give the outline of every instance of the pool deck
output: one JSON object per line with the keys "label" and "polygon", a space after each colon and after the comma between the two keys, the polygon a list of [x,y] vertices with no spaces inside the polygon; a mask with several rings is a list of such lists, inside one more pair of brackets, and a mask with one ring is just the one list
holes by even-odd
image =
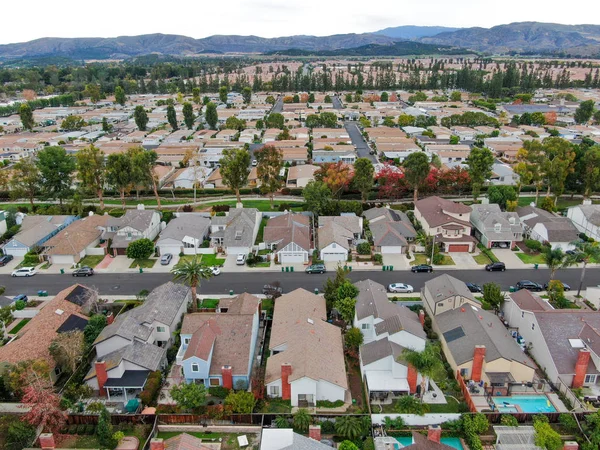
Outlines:
{"label": "pool deck", "polygon": [[[553,405],[558,413],[569,412],[569,411],[560,399],[557,394],[553,393],[546,393],[538,395],[545,395]],[[486,396],[472,396],[471,398],[478,412],[491,409],[485,397]],[[523,412],[518,404],[511,404],[511,407],[514,407],[519,412]],[[513,394],[513,396],[518,397],[520,394]],[[526,395],[533,395],[531,394],[523,394]]]}

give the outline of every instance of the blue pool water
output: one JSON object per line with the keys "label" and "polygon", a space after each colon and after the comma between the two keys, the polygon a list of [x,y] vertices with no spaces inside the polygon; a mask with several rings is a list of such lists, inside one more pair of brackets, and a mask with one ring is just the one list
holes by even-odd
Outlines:
{"label": "blue pool water", "polygon": [[[441,443],[448,445],[458,450],[464,450],[459,438],[453,437],[441,437]],[[397,437],[395,438],[401,445],[400,449],[413,443],[412,435],[407,437]]]}
{"label": "blue pool water", "polygon": [[509,405],[517,405],[523,413],[543,413],[556,412],[555,408],[545,395],[516,395],[516,396],[504,397],[493,397],[493,401],[499,412],[519,412],[518,409],[513,406],[506,406],[505,403]]}

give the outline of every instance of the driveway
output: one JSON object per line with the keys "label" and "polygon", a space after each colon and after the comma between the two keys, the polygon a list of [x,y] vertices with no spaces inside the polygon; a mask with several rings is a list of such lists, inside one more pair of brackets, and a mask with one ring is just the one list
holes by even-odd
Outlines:
{"label": "driveway", "polygon": [[507,269],[530,269],[534,266],[530,264],[526,264],[520,259],[516,255],[516,253],[509,249],[493,249],[492,251],[499,260],[499,261],[504,262]]}
{"label": "driveway", "polygon": [[382,254],[383,258],[383,265],[388,266],[393,266],[393,270],[396,271],[409,270],[410,266],[407,257],[403,254]]}
{"label": "driveway", "polygon": [[23,257],[16,257],[3,267],[0,267],[0,274],[10,274],[16,267],[18,265],[23,261]]}
{"label": "driveway", "polygon": [[466,253],[451,253],[450,255],[455,263],[455,268],[466,269],[478,269],[482,268],[473,258],[471,254],[464,252]]}

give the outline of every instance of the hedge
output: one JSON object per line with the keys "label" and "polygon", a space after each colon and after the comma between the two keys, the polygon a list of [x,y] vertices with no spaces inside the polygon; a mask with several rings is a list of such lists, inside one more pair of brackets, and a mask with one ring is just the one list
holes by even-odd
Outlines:
{"label": "hedge", "polygon": [[155,403],[162,385],[162,375],[160,371],[156,371],[151,373],[148,377],[146,384],[143,391],[139,394],[139,398],[146,407]]}

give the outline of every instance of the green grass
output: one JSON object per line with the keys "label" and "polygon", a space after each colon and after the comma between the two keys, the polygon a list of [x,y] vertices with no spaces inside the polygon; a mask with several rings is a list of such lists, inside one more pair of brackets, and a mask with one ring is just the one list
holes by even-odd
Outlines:
{"label": "green grass", "polygon": [[520,252],[516,252],[518,253],[515,253],[518,258],[522,260],[525,264],[544,264],[544,262],[543,255],[539,254],[532,255]]}
{"label": "green grass", "polygon": [[[186,433],[198,438],[203,439],[211,439],[226,438],[230,434],[216,432],[212,433],[204,433],[200,432],[186,431]],[[182,434],[182,432],[168,432],[160,431],[157,437],[165,440]],[[238,436],[238,434],[235,435]]]}
{"label": "green grass", "polygon": [[264,256],[263,255],[271,254],[272,252],[272,250],[271,250],[267,248],[268,249],[259,250],[258,255]]}
{"label": "green grass", "polygon": [[81,259],[79,263],[81,267],[85,266],[88,266],[92,268],[94,268],[104,259],[104,255],[86,255],[85,257]]}
{"label": "green grass", "polygon": [[202,308],[206,308],[213,309],[217,308],[217,307],[219,303],[219,299],[218,299],[209,298],[199,301],[199,307]]}
{"label": "green grass", "polygon": [[403,302],[416,302],[421,301],[421,298],[419,297],[393,297],[389,300],[396,302],[396,301]]}
{"label": "green grass", "polygon": [[22,319],[10,332],[11,334],[15,334],[19,332],[31,319]]}
{"label": "green grass", "polygon": [[207,266],[221,266],[225,263],[225,259],[216,257],[216,254],[205,254],[203,255],[185,255],[179,258],[179,262],[186,261],[192,261],[195,257],[200,259],[201,263]]}
{"label": "green grass", "polygon": [[[582,198],[575,198],[571,199],[562,197],[558,199],[556,205],[556,209],[560,211],[568,208],[572,206],[582,205]],[[528,206],[535,201],[535,195],[530,197],[518,197],[518,206]],[[542,203],[545,193],[540,193],[538,203],[538,207]],[[598,203],[598,201],[593,201],[594,204]]]}
{"label": "green grass", "polygon": [[443,256],[443,260],[442,261],[439,265],[455,265],[455,263],[451,256],[447,255],[441,255]]}
{"label": "green grass", "polygon": [[[274,201],[274,209],[271,209],[269,200],[248,200],[242,198],[242,203],[244,208],[255,208],[259,210],[264,212],[273,211],[278,211],[280,204],[288,204],[292,211],[303,211],[303,202],[288,202]],[[232,207],[236,207],[236,200],[227,200],[223,201],[211,202],[209,206],[216,205],[228,205]]]}
{"label": "green grass", "polygon": [[153,268],[157,260],[155,259],[135,259],[130,266],[130,268],[134,268],[138,267],[145,268]]}
{"label": "green grass", "polygon": [[[156,199],[141,199],[139,200],[126,200],[125,204],[128,206],[135,206],[139,204],[143,204],[146,206],[157,206],[157,202]],[[193,198],[181,200],[165,199],[161,198],[161,206],[166,205],[177,205],[188,204],[193,203]],[[121,200],[109,199],[105,199],[104,202],[107,205],[122,205]],[[97,201],[96,199],[87,201]]]}
{"label": "green grass", "polygon": [[261,306],[262,310],[267,311],[267,315],[271,315],[273,314],[274,306],[274,301],[275,300],[266,298],[261,301]]}
{"label": "green grass", "polygon": [[481,253],[481,254],[474,256],[473,257],[473,258],[477,264],[482,265],[486,265],[491,263],[491,261],[485,254]]}
{"label": "green grass", "polygon": [[454,399],[452,397],[446,396],[447,404],[429,404],[429,413],[456,413],[460,412],[459,409],[459,403]]}
{"label": "green grass", "polygon": [[414,254],[415,259],[409,263],[411,264],[409,265],[417,265],[424,264],[428,264],[429,258],[424,254]]}
{"label": "green grass", "polygon": [[271,264],[268,260],[267,262],[259,262],[254,265],[255,266],[249,266],[252,268],[268,268],[272,265]]}
{"label": "green grass", "polygon": [[268,217],[263,217],[260,223],[259,228],[255,242],[255,245],[257,245],[262,242],[263,242],[264,230],[265,227],[268,221]]}
{"label": "green grass", "polygon": [[80,436],[71,436],[64,440],[61,444],[61,448],[86,449],[96,449],[101,447],[95,435],[82,435]]}

